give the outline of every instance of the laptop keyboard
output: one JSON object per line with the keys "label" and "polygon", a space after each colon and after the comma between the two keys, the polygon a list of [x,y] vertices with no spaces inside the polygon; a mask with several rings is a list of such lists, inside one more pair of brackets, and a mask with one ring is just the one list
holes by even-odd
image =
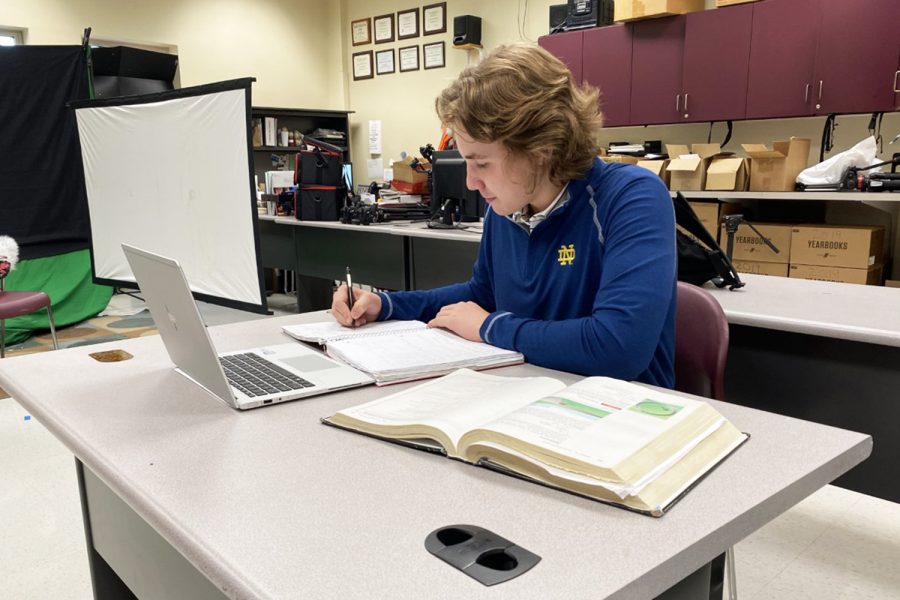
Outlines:
{"label": "laptop keyboard", "polygon": [[312,383],[265,359],[253,353],[244,353],[218,357],[221,363],[226,376],[230,384],[248,396],[253,397],[274,394],[312,387]]}

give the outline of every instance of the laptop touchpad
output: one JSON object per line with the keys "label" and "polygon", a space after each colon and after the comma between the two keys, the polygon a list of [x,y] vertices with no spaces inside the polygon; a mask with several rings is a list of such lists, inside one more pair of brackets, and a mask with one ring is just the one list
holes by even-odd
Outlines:
{"label": "laptop touchpad", "polygon": [[307,355],[287,358],[278,359],[301,372],[310,372],[341,367],[336,363],[314,354]]}

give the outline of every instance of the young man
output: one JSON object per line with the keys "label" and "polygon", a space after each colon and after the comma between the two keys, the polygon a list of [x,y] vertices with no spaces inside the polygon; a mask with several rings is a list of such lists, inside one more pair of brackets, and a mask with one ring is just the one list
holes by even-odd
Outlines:
{"label": "young man", "polygon": [[476,65],[467,68],[435,101],[442,124],[450,128],[467,167],[467,187],[479,191],[488,203],[479,255],[469,282],[426,291],[375,293],[354,289],[354,306],[350,309],[345,285],[335,293],[331,312],[339,322],[347,326],[388,319],[420,319],[469,339],[523,352],[529,363],[586,375],[603,375],[671,388],[674,383],[674,330],[676,275],[675,224],[671,199],[660,179],[645,169],[619,164],[607,164],[597,159],[601,121],[597,90],[575,84],[563,63],[537,46],[513,45],[498,48]]}

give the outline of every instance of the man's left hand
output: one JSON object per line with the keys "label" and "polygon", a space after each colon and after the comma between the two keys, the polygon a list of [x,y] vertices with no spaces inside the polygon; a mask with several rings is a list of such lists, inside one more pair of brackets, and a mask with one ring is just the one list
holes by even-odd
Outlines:
{"label": "man's left hand", "polygon": [[428,324],[429,327],[439,327],[447,329],[466,339],[477,342],[483,341],[480,335],[480,327],[490,314],[476,303],[469,301],[444,306]]}

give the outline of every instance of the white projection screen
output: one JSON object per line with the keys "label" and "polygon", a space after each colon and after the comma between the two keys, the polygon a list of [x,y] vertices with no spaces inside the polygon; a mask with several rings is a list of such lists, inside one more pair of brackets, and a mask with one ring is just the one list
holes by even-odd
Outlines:
{"label": "white projection screen", "polygon": [[265,312],[265,291],[258,257],[259,245],[251,150],[248,138],[250,118],[250,88],[253,78],[248,78],[159,93],[72,103],[77,120],[89,210],[93,275],[96,282],[121,287],[136,287],[134,278],[120,245],[124,242],[180,261],[196,298],[255,312]]}

